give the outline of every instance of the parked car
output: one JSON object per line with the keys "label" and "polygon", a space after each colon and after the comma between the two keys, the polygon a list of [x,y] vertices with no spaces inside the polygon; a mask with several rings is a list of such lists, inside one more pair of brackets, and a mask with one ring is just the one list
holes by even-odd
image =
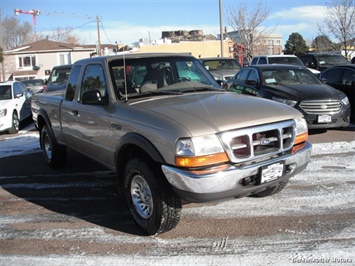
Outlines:
{"label": "parked car", "polygon": [[331,66],[340,65],[349,65],[350,63],[345,57],[339,54],[327,53],[306,53],[308,54],[303,54],[297,55],[304,64],[306,67],[317,70],[322,71]]}
{"label": "parked car", "polygon": [[16,134],[19,130],[19,125],[21,121],[28,117],[32,116],[31,109],[31,104],[32,92],[26,88],[22,82],[18,81],[7,81],[9,82],[0,83],[0,132],[7,131],[11,134]]}
{"label": "parked car", "polygon": [[345,65],[341,66],[336,66],[330,67],[320,73],[319,77],[323,82],[346,94],[350,102],[351,106],[351,117],[350,119],[352,123],[355,123],[355,65]]}
{"label": "parked car", "polygon": [[28,80],[22,80],[21,82],[34,93],[39,93],[43,92],[45,84],[44,80],[42,79],[30,79]]}
{"label": "parked car", "polygon": [[[293,55],[261,55],[257,56],[254,56],[251,61],[250,65],[269,64],[286,64],[304,66],[304,64],[297,56]],[[317,70],[312,68],[308,68],[313,74],[317,75],[321,72]]]}
{"label": "parked car", "polygon": [[72,66],[71,64],[67,64],[69,65],[64,65],[54,66],[47,81],[46,80],[45,92],[60,91],[64,91],[66,87],[67,82]]}
{"label": "parked car", "polygon": [[206,58],[201,58],[199,59],[200,61],[212,75],[217,82],[221,85],[226,82],[229,78],[233,77],[242,67],[238,60],[234,58],[224,57],[210,57]]}
{"label": "parked car", "polygon": [[226,83],[224,88],[238,93],[266,98],[292,106],[302,112],[310,129],[325,128],[335,128],[348,126],[350,117],[350,104],[346,95],[330,86],[323,83],[314,75],[304,67],[291,65],[283,65],[255,65],[244,68]]}

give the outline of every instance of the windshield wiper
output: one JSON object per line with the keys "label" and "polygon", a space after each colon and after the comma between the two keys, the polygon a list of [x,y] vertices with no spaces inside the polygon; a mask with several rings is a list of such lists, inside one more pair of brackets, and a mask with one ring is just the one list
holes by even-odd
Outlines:
{"label": "windshield wiper", "polygon": [[161,90],[157,89],[159,90],[144,91],[146,92],[141,93],[141,95],[148,95],[152,94],[157,95],[180,95],[183,93],[179,91],[173,91]]}
{"label": "windshield wiper", "polygon": [[184,93],[189,92],[205,91],[222,91],[222,89],[220,89],[212,87],[194,87],[190,88],[187,88],[180,91]]}

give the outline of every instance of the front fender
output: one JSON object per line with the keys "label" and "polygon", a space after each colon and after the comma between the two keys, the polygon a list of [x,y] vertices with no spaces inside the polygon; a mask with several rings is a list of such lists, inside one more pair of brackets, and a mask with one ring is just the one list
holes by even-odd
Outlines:
{"label": "front fender", "polygon": [[[122,171],[122,167],[133,154],[137,156],[136,152],[141,152],[137,155],[143,155],[141,156],[148,155],[153,161],[162,164],[166,162],[161,154],[156,148],[153,143],[143,136],[137,133],[133,133],[128,133],[122,137],[119,141],[116,146],[115,159],[115,166],[118,172]],[[139,154],[143,151],[146,154]]]}

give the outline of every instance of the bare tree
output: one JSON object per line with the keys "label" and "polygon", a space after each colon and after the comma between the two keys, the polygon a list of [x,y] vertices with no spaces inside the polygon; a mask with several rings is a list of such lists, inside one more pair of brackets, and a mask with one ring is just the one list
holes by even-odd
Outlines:
{"label": "bare tree", "polygon": [[321,36],[317,36],[313,41],[312,40],[311,47],[315,49],[316,52],[332,51],[336,51],[340,49],[339,45],[336,44],[331,41],[328,36],[323,35],[319,35]]}
{"label": "bare tree", "polygon": [[237,41],[243,45],[252,55],[254,52],[261,53],[267,53],[267,44],[263,44],[260,40],[266,37],[273,32],[273,29],[271,30],[261,26],[261,25],[268,17],[270,13],[270,10],[264,2],[260,1],[252,9],[248,9],[245,3],[240,5],[236,8],[230,7],[226,15],[226,19],[228,24],[238,33]]}
{"label": "bare tree", "polygon": [[19,19],[12,17],[10,17],[6,16],[2,22],[3,40],[3,49],[6,50],[12,49],[16,47],[20,46],[31,41],[32,35],[32,26],[27,22],[21,24]]}
{"label": "bare tree", "polygon": [[324,22],[325,27],[324,29],[320,26],[318,26],[321,33],[325,35],[324,31],[330,32],[342,45],[346,58],[349,54],[349,46],[353,46],[354,44],[349,42],[355,38],[355,9],[353,0],[332,0],[329,2],[327,2],[327,13]]}
{"label": "bare tree", "polygon": [[64,29],[59,27],[56,30],[51,33],[51,35],[41,36],[40,35],[40,39],[49,39],[53,41],[65,43],[76,44],[74,45],[79,44],[79,38],[73,34],[72,33],[73,29],[72,29],[68,27]]}
{"label": "bare tree", "polygon": [[63,29],[59,27],[55,30],[57,31],[53,33],[51,39],[55,41],[67,43],[74,44],[79,44],[79,38],[72,33],[73,29],[69,27],[67,27],[64,29]]}

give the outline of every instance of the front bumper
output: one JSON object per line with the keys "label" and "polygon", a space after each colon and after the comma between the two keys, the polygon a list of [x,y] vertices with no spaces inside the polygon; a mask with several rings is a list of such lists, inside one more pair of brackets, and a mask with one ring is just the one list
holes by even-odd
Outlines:
{"label": "front bumper", "polygon": [[351,111],[350,106],[346,106],[341,109],[340,112],[333,114],[329,114],[331,117],[331,122],[325,123],[318,123],[318,114],[310,114],[306,113],[301,109],[299,109],[303,114],[307,122],[308,129],[323,129],[340,128],[347,127],[350,123],[350,115]]}
{"label": "front bumper", "polygon": [[11,128],[12,126],[12,117],[7,115],[8,116],[2,117],[0,119],[0,132],[6,131],[7,130]]}
{"label": "front bumper", "polygon": [[[170,166],[163,165],[162,168],[164,174],[176,193],[183,199],[192,202],[204,202],[234,197],[237,198],[254,194],[275,186],[279,183],[285,181],[304,170],[307,166],[310,159],[312,146],[308,141],[304,148],[295,153],[282,156],[275,159],[271,159],[266,161],[246,166],[238,167],[230,165],[225,169],[221,171],[209,174],[203,174],[199,175],[195,172],[177,168]],[[243,183],[246,178],[258,176],[261,167],[275,163],[284,161],[286,170],[283,176],[273,181],[258,185],[252,184],[245,185]]]}

